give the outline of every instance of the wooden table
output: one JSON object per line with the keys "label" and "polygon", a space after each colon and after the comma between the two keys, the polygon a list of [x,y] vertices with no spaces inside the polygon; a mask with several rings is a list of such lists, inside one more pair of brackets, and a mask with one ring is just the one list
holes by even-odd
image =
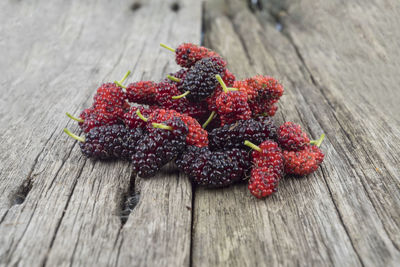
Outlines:
{"label": "wooden table", "polygon": [[[396,0],[321,1],[307,0],[285,1],[179,1],[92,1],[27,1],[5,0],[0,2],[0,80],[1,84],[0,117],[0,266],[328,266],[400,266],[400,2]],[[193,189],[188,179],[171,166],[150,180],[133,177],[127,162],[100,162],[87,159],[81,155],[78,143],[61,132],[65,126],[78,133],[78,125],[63,115],[67,111],[76,114],[89,105],[96,88],[103,82],[118,79],[130,68],[134,73],[130,81],[141,79],[159,80],[167,73],[177,69],[171,53],[159,47],[160,41],[175,46],[185,41],[201,43],[219,52],[228,60],[230,69],[240,78],[256,74],[268,74],[280,79],[286,88],[275,119],[279,123],[290,120],[301,124],[314,139],[324,132],[328,136],[321,147],[327,154],[321,168],[314,174],[301,179],[288,177],[281,182],[279,192],[266,200],[257,200],[249,194],[245,183],[218,190]]]}

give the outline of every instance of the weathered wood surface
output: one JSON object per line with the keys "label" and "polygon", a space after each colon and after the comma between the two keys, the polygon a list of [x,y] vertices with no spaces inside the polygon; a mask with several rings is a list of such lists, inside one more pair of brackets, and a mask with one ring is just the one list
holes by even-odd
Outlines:
{"label": "weathered wood surface", "polygon": [[[400,5],[398,1],[262,1],[252,5],[245,1],[207,1],[203,7],[200,1],[193,0],[180,2],[155,0],[137,2],[122,1],[91,1],[71,3],[63,1],[1,1],[0,6],[0,94],[0,266],[65,266],[70,265],[93,266],[190,266],[294,266],[397,266],[400,262],[400,124],[399,85],[400,33],[397,28],[400,23]],[[282,182],[278,193],[264,201],[257,200],[248,193],[245,184],[219,190],[192,189],[188,179],[168,167],[154,179],[142,180],[131,176],[129,163],[96,162],[83,158],[76,143],[61,132],[66,126],[77,133],[78,127],[64,116],[64,111],[77,112],[89,104],[95,88],[100,82],[117,79],[128,69],[134,69],[133,79],[159,79],[167,72],[176,69],[170,54],[158,48],[159,41],[175,45],[185,41],[200,42],[201,24],[206,45],[220,52],[229,62],[229,68],[241,78],[259,73],[275,76],[284,83],[286,90],[279,107],[276,121],[292,120],[302,124],[314,138],[325,132],[328,136],[322,147],[327,155],[322,167],[314,174],[302,179],[289,177]],[[129,215],[126,201],[138,203]]]}
{"label": "weathered wood surface", "polygon": [[[77,265],[84,266],[129,265],[143,266],[158,265],[181,266],[188,265],[190,260],[190,245],[192,190],[189,181],[173,172],[140,182],[131,179],[130,164],[122,162],[113,163],[93,162],[82,157],[78,144],[61,132],[65,126],[78,133],[77,125],[65,117],[64,111],[76,113],[89,104],[96,88],[101,82],[118,79],[129,69],[133,69],[133,79],[161,79],[166,73],[177,69],[169,53],[159,47],[160,42],[172,43],[185,41],[200,42],[201,16],[201,4],[194,0],[181,3],[179,12],[172,10],[173,1],[159,1],[153,0],[134,5],[131,1],[88,1],[84,2],[48,1],[25,2],[1,1],[1,69],[2,81],[1,128],[0,241],[0,261],[1,265],[40,266],[60,266]],[[122,225],[120,215],[126,195],[133,195],[135,190],[140,191],[140,200],[126,223]]]}

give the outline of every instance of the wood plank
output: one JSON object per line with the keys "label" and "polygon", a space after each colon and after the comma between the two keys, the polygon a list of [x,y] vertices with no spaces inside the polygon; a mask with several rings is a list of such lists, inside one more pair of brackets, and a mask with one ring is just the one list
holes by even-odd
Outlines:
{"label": "wood plank", "polygon": [[[399,103],[400,93],[398,89],[399,77],[398,73],[400,53],[400,45],[398,41],[400,37],[400,32],[396,29],[400,22],[400,2],[395,0],[385,1],[372,0],[368,1],[358,1],[350,3],[339,1],[329,1],[329,3],[315,4],[315,1],[303,0],[290,5],[287,10],[288,16],[284,16],[284,23],[287,27],[292,43],[304,60],[304,64],[312,74],[316,83],[320,85],[330,84],[335,85],[332,89],[336,95],[343,95],[349,104],[357,105],[365,98],[372,106],[376,108],[376,112],[384,113],[383,117],[391,118],[399,123],[400,108]],[[313,13],[309,8],[313,5]]]}
{"label": "wood plank", "polygon": [[[347,65],[346,71],[357,68],[359,63],[354,63],[351,58],[340,57],[340,64],[332,57],[317,58],[320,54],[333,52],[332,46],[322,46],[330,41],[319,41],[325,37],[315,30],[306,30],[312,18],[318,18],[318,23],[314,21],[314,27],[329,28],[329,21],[324,21],[328,13],[316,14],[319,10],[312,1],[298,1],[288,8],[287,18],[280,18],[285,28],[283,33],[276,30],[274,24],[268,23],[263,14],[253,15],[244,1],[215,2],[209,1],[206,6],[206,45],[211,46],[227,58],[231,70],[242,78],[251,70],[252,74],[262,73],[274,76],[283,81],[286,91],[280,105],[277,121],[290,120],[301,123],[314,138],[324,132],[328,136],[321,148],[327,153],[323,166],[314,174],[302,179],[288,178],[283,180],[279,193],[265,201],[256,200],[249,195],[245,185],[227,188],[221,192],[200,189],[195,191],[193,262],[199,266],[247,266],[272,265],[359,266],[395,266],[400,260],[399,245],[399,176],[399,126],[390,116],[374,108],[381,100],[373,100],[375,81],[366,88],[359,70],[346,74],[345,81],[340,80],[340,75],[324,79],[336,71],[335,66]],[[346,13],[347,5],[335,3],[337,14]],[[232,64],[230,59],[245,56],[249,59]],[[347,25],[353,23],[340,16],[336,19]],[[396,95],[395,88],[386,86],[388,94]],[[342,90],[346,83],[355,85],[346,91]],[[369,7],[358,3],[357,8],[361,9]],[[296,38],[301,45],[301,49],[292,40]],[[323,9],[326,3],[322,2],[317,5]],[[338,32],[333,24],[330,32]],[[382,64],[377,64],[372,68],[381,68]],[[315,70],[322,74],[314,77]],[[307,65],[312,62],[312,68]]]}
{"label": "wood plank", "polygon": [[[5,1],[1,2],[0,51],[2,60],[0,64],[2,102],[0,106],[0,128],[2,135],[0,142],[0,265],[42,266],[91,265],[101,266],[124,265],[147,266],[157,264],[179,266],[189,266],[190,254],[191,208],[192,192],[190,183],[167,168],[165,173],[154,179],[143,180],[132,178],[129,164],[124,162],[96,162],[82,157],[76,142],[64,135],[61,130],[66,126],[76,133],[79,128],[65,117],[64,111],[77,113],[90,104],[95,89],[101,82],[118,79],[128,69],[134,69],[133,79],[159,79],[167,72],[177,69],[173,61],[173,55],[159,48],[160,41],[175,45],[184,41],[200,42],[201,6],[197,1],[186,1],[179,4],[179,11],[171,8],[175,1],[148,1],[133,5],[131,1],[116,1],[90,1],[73,3],[62,1],[45,2]],[[121,208],[126,196],[135,197],[140,192],[139,203],[130,215],[125,225],[121,223]]]}

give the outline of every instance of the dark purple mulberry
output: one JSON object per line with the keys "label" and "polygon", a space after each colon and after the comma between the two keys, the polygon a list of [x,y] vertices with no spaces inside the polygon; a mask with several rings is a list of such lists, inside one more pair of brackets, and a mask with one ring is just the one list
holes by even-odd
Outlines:
{"label": "dark purple mulberry", "polygon": [[264,140],[269,139],[274,139],[276,135],[276,131],[277,129],[272,119],[268,117],[261,118],[245,120],[240,120],[232,124],[222,126],[222,127],[214,129],[209,133],[209,147],[213,150],[224,150],[234,148],[248,149],[248,147],[244,145],[244,141],[248,140],[257,145],[261,144]]}
{"label": "dark purple mulberry", "polygon": [[226,151],[218,151],[212,152],[206,147],[201,148],[193,146],[189,146],[185,152],[175,161],[177,165],[183,172],[187,174],[192,181],[196,184],[212,188],[215,187],[223,187],[246,178],[246,174],[251,166],[251,161],[249,153],[245,150],[237,149],[236,148]]}
{"label": "dark purple mulberry", "polygon": [[213,57],[209,58],[205,58],[198,61],[195,65],[191,67],[187,73],[182,85],[182,91],[190,91],[189,95],[186,96],[188,100],[192,101],[192,102],[204,99],[212,94],[219,84],[215,76],[218,74],[222,76],[225,71],[225,62],[221,58],[217,57]]}
{"label": "dark purple mulberry", "polygon": [[114,124],[116,125],[106,125],[93,128],[87,133],[85,137],[80,137],[73,134],[68,130],[64,129],[65,132],[72,137],[80,142],[80,147],[84,155],[88,157],[103,159],[124,159],[129,160],[136,149],[136,143],[143,135],[143,131],[141,128],[129,129],[122,125]]}
{"label": "dark purple mulberry", "polygon": [[132,157],[133,170],[141,177],[145,178],[153,176],[163,166],[179,155],[186,147],[186,137],[188,133],[188,128],[182,120],[178,118],[174,118],[163,122],[163,124],[165,129],[157,128],[151,129],[149,133],[137,142],[137,150]]}

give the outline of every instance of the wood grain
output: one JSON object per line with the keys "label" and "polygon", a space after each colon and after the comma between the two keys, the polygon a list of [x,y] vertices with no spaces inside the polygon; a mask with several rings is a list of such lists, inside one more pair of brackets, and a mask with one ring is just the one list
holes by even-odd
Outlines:
{"label": "wood grain", "polygon": [[[5,1],[1,3],[0,51],[2,60],[0,67],[2,75],[0,118],[2,137],[0,143],[1,155],[0,174],[0,264],[12,266],[67,266],[71,265],[90,266],[130,265],[145,266],[157,264],[175,266],[189,265],[190,251],[191,213],[192,190],[187,178],[179,178],[176,172],[164,173],[155,179],[140,181],[131,178],[131,169],[127,162],[97,162],[82,158],[78,144],[61,132],[65,126],[78,133],[78,126],[64,116],[65,110],[76,114],[89,105],[94,91],[102,82],[118,79],[130,68],[135,73],[131,79],[161,79],[166,73],[177,69],[173,60],[173,54],[160,48],[160,42],[176,45],[184,41],[200,42],[201,6],[197,1],[186,1],[179,4],[180,10],[172,10],[173,1],[141,1],[135,5],[130,1],[97,1],[75,2],[55,1],[51,3],[44,1],[29,2]],[[139,191],[140,199],[125,225],[121,223],[120,213],[125,197],[135,193]]]}
{"label": "wood grain", "polygon": [[[0,152],[0,266],[304,266],[396,266],[400,261],[400,155],[399,57],[399,1],[364,1],[258,0],[204,1],[187,0],[115,1],[7,1],[0,2]],[[82,156],[78,144],[61,132],[64,126],[79,134],[78,126],[64,116],[66,111],[76,114],[91,103],[94,91],[101,83],[118,79],[129,69],[133,70],[132,80],[161,79],[167,72],[177,70],[172,54],[159,48],[159,41],[175,46],[184,41],[199,43],[203,36],[205,44],[225,56],[230,68],[239,78],[266,73],[281,80],[286,88],[276,118],[277,124],[289,120],[300,123],[314,139],[324,132],[327,136],[322,146],[326,156],[324,163],[316,173],[304,178],[287,177],[282,180],[278,193],[265,200],[257,200],[249,194],[245,183],[218,190],[193,189],[188,180],[171,165],[167,166],[153,179],[142,179],[132,176],[129,163],[92,161]]]}
{"label": "wood grain", "polygon": [[[267,74],[279,78],[287,88],[281,103],[277,121],[290,120],[301,123],[314,138],[324,132],[328,135],[322,147],[327,155],[321,169],[314,174],[302,179],[287,177],[281,184],[279,193],[265,201],[260,201],[250,197],[244,185],[225,189],[222,193],[200,189],[195,191],[193,262],[198,266],[262,266],[266,264],[276,266],[310,266],[395,266],[400,260],[399,245],[399,168],[399,126],[393,119],[377,108],[379,103],[375,95],[370,93],[375,88],[372,82],[367,90],[353,57],[327,58],[320,60],[319,55],[331,53],[333,48],[329,39],[321,42],[328,30],[333,34],[338,27],[323,19],[329,15],[322,11],[326,5],[321,1],[316,9],[311,9],[315,2],[299,1],[289,4],[285,18],[279,19],[284,28],[283,32],[276,31],[276,22],[272,23],[257,8],[253,14],[244,1],[226,1],[221,6],[210,0],[206,6],[206,43],[227,58],[244,57],[239,63],[227,60],[232,71],[242,77],[242,73]],[[311,19],[319,18],[317,26],[324,28],[325,34],[319,35],[315,29],[310,36],[302,27],[306,28]],[[326,64],[347,66],[346,70],[355,69],[341,78],[340,73],[326,67]],[[338,10],[344,14],[347,7],[334,3]],[[396,112],[397,107],[386,105],[392,112]],[[378,63],[377,72],[386,71]],[[384,83],[394,83],[399,81],[392,78]],[[355,87],[343,90],[351,82]],[[301,48],[294,43],[295,37],[301,44]],[[390,92],[396,94],[393,87],[386,87]],[[308,66],[307,61],[312,61],[313,67]],[[318,76],[331,78],[324,81]],[[315,69],[321,74],[314,74]]]}

